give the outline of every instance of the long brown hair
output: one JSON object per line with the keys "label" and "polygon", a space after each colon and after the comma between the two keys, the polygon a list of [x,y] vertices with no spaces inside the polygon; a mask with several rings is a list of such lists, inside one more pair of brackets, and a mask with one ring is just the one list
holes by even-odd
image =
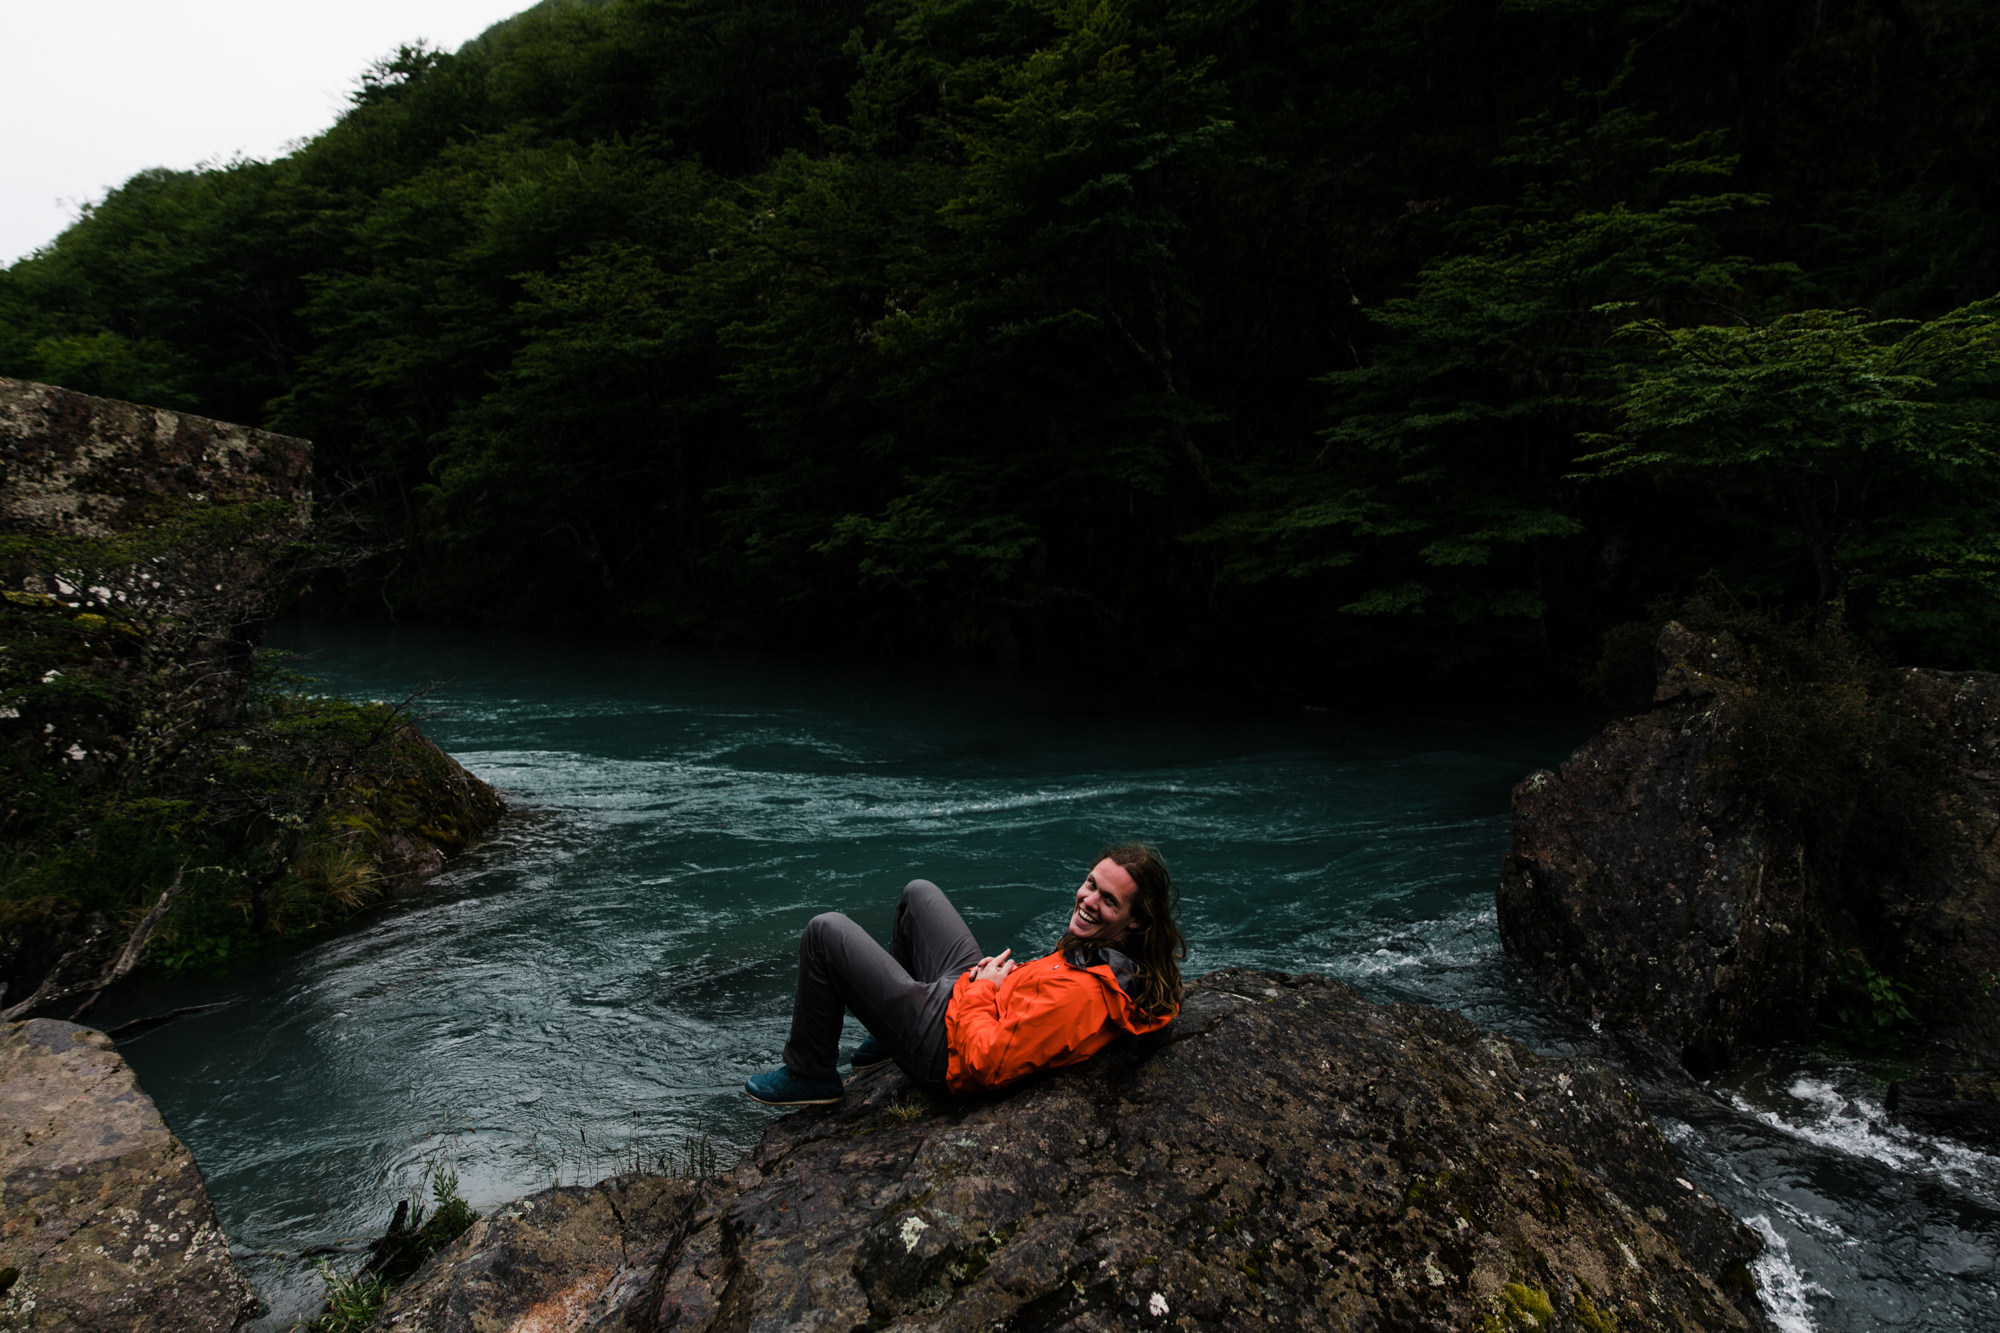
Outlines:
{"label": "long brown hair", "polygon": [[[1132,903],[1132,919],[1126,934],[1113,946],[1132,960],[1136,970],[1128,993],[1137,1008],[1151,1016],[1171,1015],[1179,1010],[1183,993],[1178,962],[1187,956],[1187,946],[1177,923],[1178,895],[1167,865],[1158,848],[1148,843],[1127,843],[1105,849],[1096,860],[1110,859],[1131,875],[1137,890]],[[1064,954],[1088,944],[1065,932],[1057,947]]]}

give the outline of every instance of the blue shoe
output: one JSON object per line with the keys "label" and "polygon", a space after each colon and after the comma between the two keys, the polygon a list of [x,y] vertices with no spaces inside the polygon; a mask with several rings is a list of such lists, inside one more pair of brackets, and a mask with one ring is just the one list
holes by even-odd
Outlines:
{"label": "blue shoe", "polygon": [[797,1077],[787,1068],[782,1067],[751,1077],[745,1083],[745,1090],[752,1099],[767,1105],[781,1106],[830,1104],[842,1100],[844,1089],[840,1079],[805,1079]]}
{"label": "blue shoe", "polygon": [[851,1054],[849,1062],[852,1068],[858,1070],[876,1065],[891,1060],[893,1056],[886,1046],[871,1034],[862,1041]]}

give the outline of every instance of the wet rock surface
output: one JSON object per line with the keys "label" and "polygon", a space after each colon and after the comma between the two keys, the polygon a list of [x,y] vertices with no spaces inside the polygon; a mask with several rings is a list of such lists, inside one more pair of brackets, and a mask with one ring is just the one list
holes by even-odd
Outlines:
{"label": "wet rock surface", "polygon": [[1938,855],[1897,882],[1871,881],[1862,892],[1815,868],[1800,840],[1772,826],[1751,797],[1719,780],[1718,754],[1741,719],[1738,648],[1670,623],[1659,639],[1657,699],[1651,713],[1611,723],[1555,771],[1532,774],[1513,793],[1514,830],[1496,901],[1502,942],[1552,1000],[1596,1023],[1640,1036],[1696,1071],[1724,1066],[1749,1042],[1816,1036],[1860,950],[1872,968],[1907,983],[1927,1033],[1944,1050],[1990,1062],[2000,1053],[2000,800],[2000,677],[1912,669],[1901,674],[1892,702],[1925,730],[1939,758],[1936,809],[1924,812],[1942,832]]}
{"label": "wet rock surface", "polygon": [[105,1035],[74,1024],[40,1019],[0,1026],[0,1282],[0,1330],[156,1330],[162,1333],[234,1330],[256,1308],[251,1290],[231,1260],[193,1159],[169,1130]]}
{"label": "wet rock surface", "polygon": [[436,1258],[385,1310],[381,1326],[405,1329],[1025,1329],[1314,1327],[1388,1330],[1768,1328],[1748,1268],[1758,1241],[1685,1176],[1630,1087],[1601,1066],[1544,1059],[1445,1010],[1372,1004],[1330,979],[1226,971],[1196,981],[1175,1025],[996,1099],[933,1101],[888,1064],[854,1076],[844,1103],[783,1115],[735,1170],[699,1185],[652,1181],[645,1208],[612,1205],[649,1186],[629,1178],[589,1191],[551,1191],[501,1213]]}

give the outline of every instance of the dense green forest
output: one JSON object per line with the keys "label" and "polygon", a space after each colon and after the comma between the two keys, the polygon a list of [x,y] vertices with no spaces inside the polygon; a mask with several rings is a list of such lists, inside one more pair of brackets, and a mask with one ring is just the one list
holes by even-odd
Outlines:
{"label": "dense green forest", "polygon": [[1589,674],[1607,630],[1697,590],[1797,616],[1833,608],[1890,656],[1939,666],[2000,666],[2000,454],[1996,454],[2000,7],[1973,0],[550,0],[453,53],[407,47],[363,75],[340,121],[283,160],[137,175],[0,278],[0,373],[242,421],[313,439],[322,495],[368,515],[383,549],[338,595],[405,615],[1079,664],[1096,672],[1225,672],[1314,693],[1357,682],[1573,683]]}

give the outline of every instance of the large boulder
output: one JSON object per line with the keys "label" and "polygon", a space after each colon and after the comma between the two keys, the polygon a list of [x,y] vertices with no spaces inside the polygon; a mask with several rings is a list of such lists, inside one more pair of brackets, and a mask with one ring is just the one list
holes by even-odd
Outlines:
{"label": "large boulder", "polygon": [[1943,1134],[1973,1142],[2000,1144],[2000,1074],[1985,1070],[1927,1074],[1890,1083],[1884,1105],[1900,1122],[1928,1133]]}
{"label": "large boulder", "polygon": [[172,1134],[106,1036],[74,1024],[40,1019],[0,1026],[0,1329],[152,1333],[217,1333],[234,1329],[255,1311],[253,1292],[234,1264],[191,1155]]}
{"label": "large boulder", "polygon": [[1850,1029],[1893,1018],[1904,1000],[1941,1047],[1988,1062],[2000,1054],[2000,677],[1910,669],[1886,681],[1879,700],[1924,745],[1928,786],[1904,817],[1926,844],[1925,855],[1900,858],[1893,873],[1864,873],[1810,848],[1794,828],[1770,817],[1727,758],[1760,688],[1742,647],[1727,635],[1703,635],[1669,623],[1657,642],[1658,684],[1651,712],[1610,723],[1557,770],[1532,773],[1513,792],[1513,837],[1496,898],[1501,940],[1552,1000],[1590,1020],[1650,1041],[1698,1072],[1726,1065],[1746,1043],[1810,1036],[1844,1009]]}
{"label": "large boulder", "polygon": [[496,1214],[391,1298],[378,1326],[403,1330],[907,1329],[1338,1328],[1361,1330],[1767,1329],[1749,1268],[1758,1241],[1688,1179],[1629,1086],[1602,1066],[1542,1058],[1445,1010],[1373,1004],[1327,979],[1229,971],[1193,983],[1180,1019],[1161,1033],[1120,1043],[1090,1062],[990,1099],[948,1103],[927,1097],[890,1065],[855,1075],[844,1103],[783,1116],[734,1170],[699,1185],[623,1178],[590,1190],[551,1191]]}

